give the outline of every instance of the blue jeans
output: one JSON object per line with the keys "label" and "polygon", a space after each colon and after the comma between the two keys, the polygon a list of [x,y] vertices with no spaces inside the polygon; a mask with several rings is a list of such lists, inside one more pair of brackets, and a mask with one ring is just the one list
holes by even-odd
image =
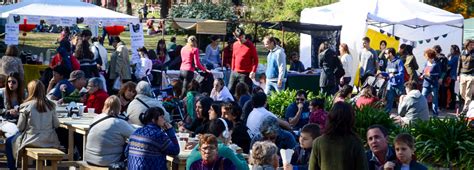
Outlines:
{"label": "blue jeans", "polygon": [[13,145],[14,140],[17,136],[17,134],[6,139],[5,144],[5,150],[7,158],[7,165],[10,170],[16,170],[16,163],[15,159],[13,155]]}
{"label": "blue jeans", "polygon": [[282,86],[279,88],[278,89],[278,85],[277,81],[267,80],[266,81],[266,85],[264,90],[265,94],[270,95],[271,93],[271,91],[275,91],[279,92],[285,89],[285,82],[282,82]]}
{"label": "blue jeans", "polygon": [[393,108],[393,104],[395,100],[396,97],[399,96],[403,95],[405,93],[404,86],[402,85],[392,86],[388,85],[387,88],[387,92],[386,97],[387,101],[386,105],[385,110],[386,113],[390,113],[391,109]]}
{"label": "blue jeans", "polygon": [[426,98],[428,99],[429,94],[431,93],[432,95],[432,106],[433,114],[434,116],[438,116],[438,91],[439,87],[437,86],[431,85],[428,87],[423,87],[422,91],[422,95]]}

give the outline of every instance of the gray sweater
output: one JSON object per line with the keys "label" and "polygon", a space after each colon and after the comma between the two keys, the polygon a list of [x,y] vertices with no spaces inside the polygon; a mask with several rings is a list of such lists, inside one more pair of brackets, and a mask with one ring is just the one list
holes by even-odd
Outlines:
{"label": "gray sweater", "polygon": [[419,90],[411,90],[404,98],[401,102],[398,107],[398,114],[402,117],[401,121],[402,120],[404,124],[408,124],[417,119],[424,120],[428,120],[429,118],[429,109],[427,101],[425,97],[421,94]]}
{"label": "gray sweater", "polygon": [[[117,118],[109,118],[102,121],[89,130],[89,133],[87,137],[86,148],[84,156],[84,160],[85,160],[96,165],[107,166],[112,163],[120,161],[121,156],[124,150],[124,147],[129,136],[133,133],[135,129],[127,122],[121,119]],[[104,112],[94,118],[93,122],[95,122],[102,118],[107,116]]]}

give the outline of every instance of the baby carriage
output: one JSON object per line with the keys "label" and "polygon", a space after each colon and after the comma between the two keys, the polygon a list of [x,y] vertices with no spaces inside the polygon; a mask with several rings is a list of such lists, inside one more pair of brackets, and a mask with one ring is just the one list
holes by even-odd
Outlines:
{"label": "baby carriage", "polygon": [[376,91],[376,94],[377,98],[381,99],[385,99],[387,94],[387,85],[388,85],[387,81],[385,77],[381,75],[377,75],[379,76],[369,76],[364,83],[363,87],[370,86],[374,87]]}

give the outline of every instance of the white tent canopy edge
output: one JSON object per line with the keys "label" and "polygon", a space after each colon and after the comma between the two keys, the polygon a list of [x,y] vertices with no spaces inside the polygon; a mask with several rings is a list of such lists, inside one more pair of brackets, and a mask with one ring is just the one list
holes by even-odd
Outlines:
{"label": "white tent canopy edge", "polygon": [[[358,50],[362,48],[362,44],[361,40],[365,35],[369,27],[377,31],[381,29],[403,39],[414,41],[424,40],[431,38],[448,34],[447,37],[440,38],[436,41],[425,42],[421,44],[417,44],[414,50],[415,55],[421,68],[425,62],[422,54],[425,49],[437,44],[443,48],[445,53],[449,53],[449,46],[453,44],[460,46],[462,43],[462,36],[463,18],[461,15],[448,12],[413,0],[393,0],[389,1],[383,0],[363,0],[359,1],[343,0],[343,1],[325,6],[312,8],[307,8],[302,11],[300,21],[306,23],[333,25],[342,25],[341,36],[341,42],[348,44],[351,53],[354,59],[354,69],[357,69],[358,59]],[[305,34],[301,34],[300,43],[300,49],[301,59],[303,63],[310,63],[311,45],[311,36]],[[367,25],[369,21],[392,24],[391,26],[379,28]]]}

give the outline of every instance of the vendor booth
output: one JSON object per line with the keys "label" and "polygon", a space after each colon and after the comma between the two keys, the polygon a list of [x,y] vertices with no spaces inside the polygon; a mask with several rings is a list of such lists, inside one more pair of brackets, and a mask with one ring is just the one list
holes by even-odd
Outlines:
{"label": "vendor booth", "polygon": [[[341,42],[348,44],[351,53],[354,57],[354,68],[357,68],[358,60],[358,52],[362,47],[362,38],[366,36],[367,30],[369,28],[374,30],[396,38],[402,43],[409,44],[414,46],[414,54],[420,66],[426,62],[423,56],[423,52],[426,48],[430,48],[435,45],[439,45],[443,48],[445,53],[449,53],[450,45],[455,44],[461,47],[462,41],[463,23],[463,19],[462,15],[449,12],[417,1],[409,0],[366,0],[360,1],[342,0],[344,1],[321,7],[307,8],[302,11],[300,21],[304,23],[335,25],[342,25],[341,38]],[[307,34],[301,34],[300,47],[301,59],[307,68],[310,62],[312,37]],[[378,46],[372,48],[378,49]]]}
{"label": "vendor booth", "polygon": [[[124,31],[123,27],[128,25],[130,29],[132,58],[131,65],[139,61],[139,57],[137,49],[144,46],[143,29],[137,17],[127,15],[120,13],[78,0],[26,0],[20,3],[0,7],[0,18],[5,18],[7,21],[5,25],[5,43],[11,45],[18,45],[21,31],[24,31],[24,27],[34,26],[42,21],[49,25],[70,26],[81,24],[87,24],[93,33],[93,35],[97,35],[99,25],[106,27],[122,27],[121,30]],[[41,66],[36,67],[32,66],[27,66],[34,69],[24,69],[26,70],[45,69]],[[31,78],[38,78],[40,73],[28,73],[31,74],[36,74]]]}

